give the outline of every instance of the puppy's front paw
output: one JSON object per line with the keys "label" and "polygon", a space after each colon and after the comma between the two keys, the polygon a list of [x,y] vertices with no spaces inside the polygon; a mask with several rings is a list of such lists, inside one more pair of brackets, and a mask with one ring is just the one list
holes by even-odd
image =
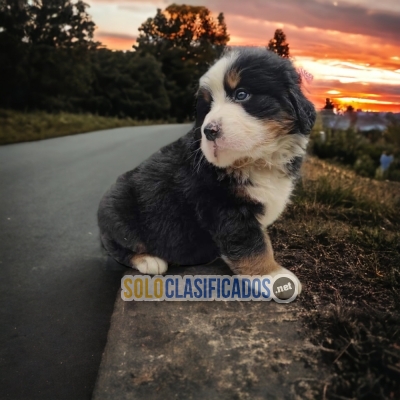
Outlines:
{"label": "puppy's front paw", "polygon": [[152,275],[158,275],[163,274],[167,271],[168,267],[167,262],[157,257],[145,255],[141,256],[136,256],[132,261],[133,267],[143,274]]}
{"label": "puppy's front paw", "polygon": [[281,266],[278,267],[281,267],[268,274],[271,275],[273,277],[280,274],[288,275],[290,278],[296,282],[297,282],[298,292],[297,294],[299,295],[300,294],[302,290],[302,286],[299,280],[296,275],[287,269]]}

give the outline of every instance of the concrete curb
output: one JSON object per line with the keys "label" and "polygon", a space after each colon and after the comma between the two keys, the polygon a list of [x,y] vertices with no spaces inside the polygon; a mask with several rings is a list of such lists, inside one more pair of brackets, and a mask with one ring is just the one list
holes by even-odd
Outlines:
{"label": "concrete curb", "polygon": [[[300,335],[301,325],[297,316],[299,308],[296,302],[288,304],[278,304],[273,301],[269,302],[123,302],[118,293],[106,347],[103,357],[93,398],[94,400],[153,399],[263,399],[312,398],[313,394],[308,392],[307,381],[320,379],[316,362],[303,351],[307,344]],[[229,270],[220,261],[207,266],[171,269],[170,274],[230,274]]]}

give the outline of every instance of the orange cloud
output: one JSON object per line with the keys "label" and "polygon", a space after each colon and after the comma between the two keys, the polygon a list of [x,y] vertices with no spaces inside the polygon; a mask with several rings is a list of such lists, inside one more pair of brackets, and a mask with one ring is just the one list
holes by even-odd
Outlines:
{"label": "orange cloud", "polygon": [[95,34],[94,40],[101,42],[103,46],[113,50],[123,50],[128,51],[132,50],[132,46],[136,43],[136,37],[134,36],[117,34],[115,33],[102,32],[100,31]]}

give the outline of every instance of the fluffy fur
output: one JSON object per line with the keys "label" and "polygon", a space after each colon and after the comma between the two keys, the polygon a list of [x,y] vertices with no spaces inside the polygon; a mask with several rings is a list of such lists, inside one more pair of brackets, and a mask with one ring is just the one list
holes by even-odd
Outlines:
{"label": "fluffy fur", "polygon": [[197,95],[196,120],[193,128],[184,136],[159,151],[133,170],[123,174],[101,200],[98,217],[102,243],[111,256],[121,263],[145,273],[165,273],[168,263],[190,265],[206,263],[221,256],[236,274],[275,274],[289,272],[275,262],[266,227],[274,222],[284,209],[293,189],[293,184],[298,174],[307,144],[307,137],[315,121],[315,108],[304,96],[300,87],[300,78],[290,61],[265,50],[265,49],[233,49],[215,63],[201,79]]}

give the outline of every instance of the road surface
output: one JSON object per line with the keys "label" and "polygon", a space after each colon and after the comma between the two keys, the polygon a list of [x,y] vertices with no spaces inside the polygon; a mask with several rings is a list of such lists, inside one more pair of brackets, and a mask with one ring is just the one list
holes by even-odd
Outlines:
{"label": "road surface", "polygon": [[101,197],[120,174],[134,167],[162,146],[174,140],[188,131],[189,125],[168,125],[117,129],[0,147],[0,322],[0,399],[90,399],[105,344],[114,302],[120,285],[120,279],[125,269],[107,259],[100,249],[96,219],[97,206]]}

